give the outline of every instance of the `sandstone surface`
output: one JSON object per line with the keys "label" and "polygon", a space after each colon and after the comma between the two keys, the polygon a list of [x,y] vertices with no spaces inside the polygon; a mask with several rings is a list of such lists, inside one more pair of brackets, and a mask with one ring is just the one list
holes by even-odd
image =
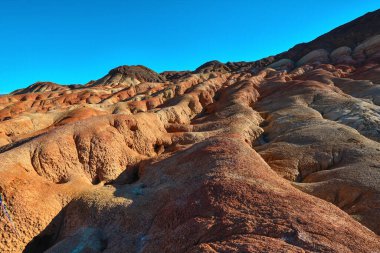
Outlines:
{"label": "sandstone surface", "polygon": [[208,62],[193,71],[167,71],[159,74],[143,66],[119,66],[101,78],[84,85],[63,85],[47,82],[40,82],[0,97],[0,192],[12,217],[13,224],[0,215],[0,252],[102,252],[106,253],[131,252],[380,252],[380,62],[379,58],[380,10],[368,14],[310,42],[297,46],[285,53],[253,62]]}

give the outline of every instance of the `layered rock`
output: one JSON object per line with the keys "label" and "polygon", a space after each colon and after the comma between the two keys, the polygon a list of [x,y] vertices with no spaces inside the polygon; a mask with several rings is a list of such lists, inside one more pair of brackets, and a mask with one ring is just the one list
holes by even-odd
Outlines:
{"label": "layered rock", "polygon": [[[363,32],[347,29],[367,26],[366,22],[377,22],[378,16],[370,14],[317,39],[292,56],[293,48],[282,58],[270,57],[254,62],[221,63],[213,60],[194,71],[156,73],[144,66],[123,66],[112,70],[105,77],[80,87],[39,84],[0,98],[0,189],[15,225],[0,220],[0,252],[286,252],[377,252],[380,248],[380,158],[380,72],[378,40],[372,23]],[[336,36],[337,42],[331,42],[332,36]]]}
{"label": "layered rock", "polygon": [[355,48],[358,44],[369,38],[380,34],[379,28],[380,26],[380,10],[376,10],[354,20],[348,23],[336,28],[329,32],[321,36],[310,42],[306,43],[302,43],[295,46],[286,52],[280,54],[276,56],[276,59],[288,58],[294,61],[298,61],[300,59],[305,55],[310,52],[314,50],[320,49],[324,49],[328,51],[332,51],[340,47],[347,46],[351,48]]}
{"label": "layered rock", "polygon": [[37,82],[33,84],[24,89],[20,89],[13,92],[12,93],[13,95],[17,95],[29,93],[46,92],[63,92],[71,89],[67,86],[63,86],[55,83],[49,82]]}
{"label": "layered rock", "polygon": [[231,71],[229,67],[226,65],[218,61],[211,61],[202,65],[195,70],[194,73],[199,74],[201,73],[206,74],[212,72],[217,72],[226,73]]}
{"label": "layered rock", "polygon": [[113,87],[125,86],[129,87],[143,82],[163,82],[165,79],[157,73],[150,69],[146,67],[141,65],[131,66],[127,66],[125,65],[112,69],[107,75],[91,84],[90,86],[105,86],[105,85]]}

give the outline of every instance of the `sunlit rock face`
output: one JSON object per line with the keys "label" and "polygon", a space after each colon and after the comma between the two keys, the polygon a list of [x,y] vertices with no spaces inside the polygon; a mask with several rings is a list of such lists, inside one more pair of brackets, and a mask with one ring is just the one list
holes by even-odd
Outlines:
{"label": "sunlit rock face", "polygon": [[61,85],[49,82],[40,82],[0,97],[0,191],[13,220],[9,223],[5,217],[0,221],[0,252],[296,252],[378,252],[380,248],[380,67],[379,55],[380,11],[366,15],[310,42],[299,45],[285,53],[253,62],[208,62],[193,71],[167,71],[159,74],[143,66],[122,66],[112,70],[102,78],[84,85]]}

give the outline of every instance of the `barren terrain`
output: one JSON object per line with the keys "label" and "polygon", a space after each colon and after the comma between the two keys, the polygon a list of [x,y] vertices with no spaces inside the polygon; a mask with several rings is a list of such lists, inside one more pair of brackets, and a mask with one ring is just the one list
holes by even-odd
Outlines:
{"label": "barren terrain", "polygon": [[282,54],[253,62],[209,62],[192,71],[168,71],[160,74],[143,66],[123,66],[113,69],[102,78],[84,85],[61,85],[49,82],[38,82],[28,87],[0,97],[0,188],[15,226],[8,222],[5,216],[0,216],[0,252],[287,252],[380,252],[380,11],[375,11],[344,25],[309,43],[301,44]]}

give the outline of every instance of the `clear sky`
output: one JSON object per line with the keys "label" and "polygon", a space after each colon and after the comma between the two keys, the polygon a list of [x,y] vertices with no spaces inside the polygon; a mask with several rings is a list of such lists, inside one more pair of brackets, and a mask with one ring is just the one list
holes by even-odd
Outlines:
{"label": "clear sky", "polygon": [[102,77],[112,68],[121,65],[143,64],[159,72],[166,70],[192,70],[209,60],[232,61],[251,61],[282,52],[301,42],[307,42],[332,29],[380,7],[380,0],[304,0],[300,1],[290,0],[168,0],[0,0],[0,93],[5,93],[21,87],[25,87],[37,81],[51,81],[63,84],[82,83]]}

